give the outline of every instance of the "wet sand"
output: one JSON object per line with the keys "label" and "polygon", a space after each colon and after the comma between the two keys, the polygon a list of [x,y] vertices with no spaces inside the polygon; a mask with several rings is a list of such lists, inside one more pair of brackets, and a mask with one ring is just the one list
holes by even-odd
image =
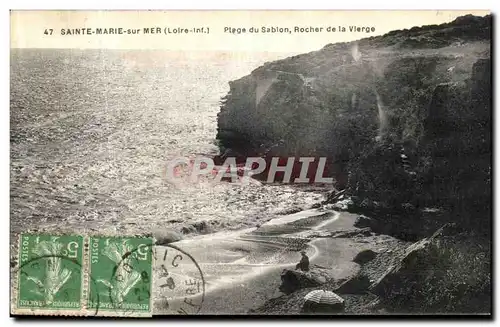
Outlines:
{"label": "wet sand", "polygon": [[[266,301],[282,294],[278,289],[281,283],[280,274],[284,268],[293,268],[300,259],[300,249],[306,249],[312,265],[318,265],[328,269],[330,276],[336,280],[345,279],[353,276],[359,271],[359,265],[351,261],[360,251],[368,249],[377,250],[376,236],[369,237],[369,241],[357,238],[334,238],[326,236],[336,232],[360,230],[353,226],[357,215],[319,209],[312,209],[274,219],[257,228],[252,228],[236,232],[222,232],[172,243],[189,253],[195,258],[203,272],[206,284],[205,298],[200,313],[207,314],[245,314],[251,309],[260,306]],[[171,313],[172,307],[168,310],[158,309],[154,314]],[[160,297],[171,297],[165,291]],[[155,297],[155,301],[162,300]]]}

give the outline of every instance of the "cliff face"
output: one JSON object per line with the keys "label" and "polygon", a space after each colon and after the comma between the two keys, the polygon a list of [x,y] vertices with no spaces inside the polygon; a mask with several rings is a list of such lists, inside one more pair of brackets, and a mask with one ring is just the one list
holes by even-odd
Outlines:
{"label": "cliff face", "polygon": [[412,207],[438,206],[454,212],[467,212],[465,220],[471,220],[471,212],[487,212],[490,203],[491,137],[491,75],[490,50],[491,16],[477,17],[468,15],[447,24],[417,27],[348,43],[329,44],[320,50],[265,64],[239,80],[230,83],[230,92],[224,99],[218,118],[218,139],[223,150],[229,148],[243,155],[250,155],[277,142],[281,144],[278,155],[289,156],[332,156],[347,182],[337,185],[358,198],[382,202],[389,208],[404,203]]}
{"label": "cliff face", "polygon": [[448,83],[459,84],[471,78],[473,64],[480,58],[489,58],[491,17],[464,16],[451,23],[391,32],[383,36],[364,39],[354,42],[327,45],[321,50],[265,64],[239,80],[230,83],[230,92],[224,99],[218,118],[218,138],[222,147],[243,151],[255,150],[260,144],[269,145],[284,139],[288,154],[307,155],[313,153],[339,155],[355,143],[372,141],[378,134],[389,134],[405,140],[419,141],[422,134],[423,112],[430,110],[429,102],[436,89]]}
{"label": "cliff face", "polygon": [[[449,222],[457,222],[462,228],[488,235],[490,233],[491,185],[491,64],[489,59],[481,59],[473,64],[471,77],[459,83],[443,83],[436,86],[431,94],[428,106],[422,113],[422,136],[417,145],[413,142],[390,139],[383,140],[372,146],[365,147],[365,151],[349,162],[348,169],[349,179],[347,187],[350,194],[354,195],[354,208],[358,211],[379,216],[387,233],[395,233],[404,238],[413,240],[429,235],[443,224]],[[427,206],[440,209],[434,213],[424,210]]]}

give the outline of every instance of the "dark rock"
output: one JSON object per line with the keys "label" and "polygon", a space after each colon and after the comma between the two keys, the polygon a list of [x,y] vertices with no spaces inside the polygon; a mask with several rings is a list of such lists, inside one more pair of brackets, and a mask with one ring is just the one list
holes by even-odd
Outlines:
{"label": "dark rock", "polygon": [[456,234],[456,227],[450,224],[442,227],[431,236],[414,243],[407,248],[403,253],[395,255],[387,270],[375,281],[370,285],[370,291],[379,296],[385,307],[394,312],[430,313],[437,312],[457,312],[461,313],[472,312],[491,312],[491,263],[486,259],[489,255],[488,241],[466,234]]}
{"label": "dark rock", "polygon": [[471,80],[477,83],[483,83],[485,82],[489,84],[491,75],[491,60],[489,59],[480,59],[476,62],[475,62],[473,66]]}
{"label": "dark rock", "polygon": [[357,263],[361,265],[365,264],[374,259],[377,255],[377,253],[371,250],[367,249],[367,250],[362,251],[356,255],[354,259],[353,258],[353,262]]}
{"label": "dark rock", "polygon": [[369,228],[373,230],[377,230],[378,226],[378,224],[376,220],[363,215],[360,215],[360,216],[356,218],[356,220],[354,224],[355,227],[360,228]]}
{"label": "dark rock", "polygon": [[203,220],[203,221],[196,222],[192,224],[192,227],[198,232],[204,234],[209,233],[213,230],[207,221]]}
{"label": "dark rock", "polygon": [[417,209],[416,208],[413,204],[409,203],[403,203],[401,206],[404,211],[407,212],[413,212]]}
{"label": "dark rock", "polygon": [[181,223],[185,221],[182,219],[170,219],[172,220],[168,220],[167,223],[171,223],[172,224],[177,223]]}
{"label": "dark rock", "polygon": [[[352,197],[349,200],[347,211],[354,213],[358,213],[364,215],[372,215],[377,216],[385,214],[394,210],[394,205],[383,201],[374,201],[368,198]],[[382,183],[386,181],[387,173],[380,169],[378,170],[379,174],[376,178],[378,179],[377,183]],[[383,153],[376,156],[379,157],[391,156],[392,155],[387,153]],[[363,169],[367,172],[371,173],[372,168],[363,167]],[[368,191],[371,187],[364,186]],[[391,169],[391,171],[394,176],[394,173]],[[378,189],[381,190],[381,188]]]}
{"label": "dark rock", "polygon": [[194,227],[190,225],[189,226],[185,226],[181,228],[181,233],[186,235],[188,234],[195,233],[196,231]]}
{"label": "dark rock", "polygon": [[404,285],[404,287],[411,287],[408,283],[412,278],[413,275],[422,271],[422,267],[426,265],[427,258],[431,251],[433,241],[435,241],[436,237],[442,234],[444,230],[444,227],[437,231],[434,235],[428,238],[425,238],[409,246],[401,257],[395,258],[394,262],[378,280],[374,281],[370,287],[371,291],[376,294],[383,297],[388,297],[392,292],[396,291]]}
{"label": "dark rock", "polygon": [[198,221],[200,222],[196,222],[192,224],[193,227],[198,230],[202,230],[207,228],[208,226],[207,222],[205,221]]}
{"label": "dark rock", "polygon": [[364,228],[362,229],[352,230],[336,232],[332,233],[331,236],[333,238],[350,238],[358,236],[370,236],[371,232],[370,228]]}
{"label": "dark rock", "polygon": [[279,288],[280,291],[286,294],[291,293],[299,289],[317,286],[321,285],[332,279],[332,278],[328,272],[328,269],[321,269],[316,267],[312,267],[310,271],[304,272],[305,271],[286,269],[282,271],[281,277],[282,283]]}
{"label": "dark rock", "polygon": [[344,199],[345,192],[346,190],[344,189],[340,191],[334,190],[332,191],[327,194],[327,198],[325,202],[326,203],[334,203],[336,202]]}
{"label": "dark rock", "polygon": [[[303,209],[299,207],[292,207],[285,209],[275,213],[278,215],[287,215],[296,213],[302,211]],[[318,204],[316,204],[311,207],[312,209],[313,207]]]}
{"label": "dark rock", "polygon": [[368,209],[373,209],[375,206],[375,202],[372,200],[368,198],[364,198],[360,204],[360,207]]}
{"label": "dark rock", "polygon": [[368,277],[363,275],[358,275],[341,284],[335,291],[336,293],[343,294],[364,294],[369,290],[371,283]]}

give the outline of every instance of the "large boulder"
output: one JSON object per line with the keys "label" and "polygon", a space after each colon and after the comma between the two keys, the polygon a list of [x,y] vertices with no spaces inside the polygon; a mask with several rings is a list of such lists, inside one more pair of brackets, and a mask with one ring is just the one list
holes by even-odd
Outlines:
{"label": "large boulder", "polygon": [[356,264],[362,265],[367,263],[374,259],[377,255],[377,253],[369,249],[365,250],[364,250],[357,254],[353,260],[353,262],[358,263]]}
{"label": "large boulder", "polygon": [[489,255],[487,243],[467,234],[457,233],[457,229],[451,224],[446,224],[431,236],[414,243],[407,248],[403,254],[397,255],[384,273],[370,285],[370,291],[381,298],[385,307],[394,312],[428,313],[443,312],[457,312],[461,313],[470,312],[490,312],[491,290],[491,283]]}
{"label": "large boulder", "polygon": [[321,285],[333,279],[330,275],[328,269],[323,269],[315,266],[311,268],[311,270],[306,272],[298,270],[286,269],[282,271],[281,277],[282,283],[279,288],[280,291],[286,294],[291,293],[299,289],[312,287]]}
{"label": "large boulder", "polygon": [[410,245],[405,251],[402,256],[395,258],[393,262],[379,279],[373,282],[370,288],[372,292],[380,296],[386,297],[390,296],[392,292],[399,292],[401,287],[410,287],[409,283],[413,283],[417,274],[423,273],[422,267],[426,267],[426,272],[428,272],[427,264],[438,254],[434,245],[438,242],[438,238],[448,229],[448,225],[445,225],[433,234],[431,237],[423,239]]}
{"label": "large boulder", "polygon": [[363,275],[356,275],[356,276],[346,281],[339,286],[335,291],[336,293],[343,294],[364,294],[369,290],[371,283],[368,277]]}

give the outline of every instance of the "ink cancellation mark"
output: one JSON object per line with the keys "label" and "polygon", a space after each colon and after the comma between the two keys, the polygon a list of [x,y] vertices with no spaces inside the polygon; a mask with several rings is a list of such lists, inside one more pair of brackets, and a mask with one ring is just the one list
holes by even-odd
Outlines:
{"label": "ink cancellation mark", "polygon": [[89,259],[90,275],[96,282],[90,288],[88,303],[89,308],[99,308],[98,315],[107,316],[119,316],[150,317],[152,313],[151,297],[152,285],[152,268],[153,260],[152,251],[153,239],[137,237],[90,237],[90,254]]}
{"label": "ink cancellation mark", "polygon": [[170,314],[179,314],[186,315],[199,313],[202,307],[205,296],[205,280],[201,269],[194,257],[180,248],[169,243],[168,245],[155,247],[156,266],[155,277],[155,313],[163,315]]}
{"label": "ink cancellation mark", "polygon": [[83,271],[82,267],[83,259],[83,248],[84,240],[82,236],[70,235],[57,236],[53,235],[21,234],[19,240],[19,267],[16,274],[17,280],[17,287],[14,291],[13,297],[15,304],[14,314],[43,314],[62,315],[66,314],[77,315],[83,315]]}

